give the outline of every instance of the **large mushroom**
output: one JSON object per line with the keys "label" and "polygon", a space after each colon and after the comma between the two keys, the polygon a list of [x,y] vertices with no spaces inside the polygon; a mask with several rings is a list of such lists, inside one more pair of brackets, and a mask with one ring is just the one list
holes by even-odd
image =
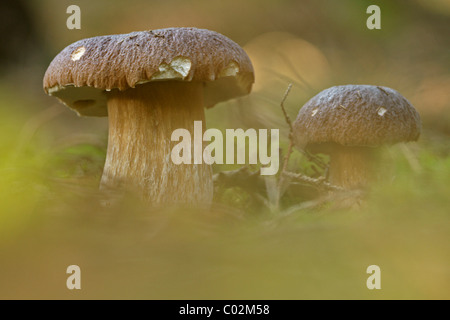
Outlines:
{"label": "large mushroom", "polygon": [[144,198],[154,203],[211,203],[213,189],[211,167],[203,162],[199,164],[174,164],[171,160],[171,150],[175,143],[171,141],[172,132],[179,128],[187,129],[194,136],[194,121],[202,121],[203,132],[205,125],[204,107],[209,108],[222,101],[248,94],[254,81],[253,67],[249,58],[242,48],[227,37],[209,30],[193,28],[169,28],[124,34],[102,36],[81,40],[70,45],[60,52],[50,64],[45,74],[43,83],[45,92],[59,99],[82,116],[109,116],[109,136],[106,160],[100,185],[102,189],[114,188],[122,184],[135,186],[141,192]]}
{"label": "large mushroom", "polygon": [[367,85],[344,85],[329,88],[321,92],[308,101],[300,110],[294,125],[294,139],[296,146],[304,150],[310,150],[311,152],[329,154],[330,158],[329,176],[332,184],[349,189],[353,189],[365,187],[371,179],[372,174],[373,154],[375,147],[403,142],[415,141],[419,138],[421,129],[421,122],[419,113],[401,94],[394,90],[386,87]]}

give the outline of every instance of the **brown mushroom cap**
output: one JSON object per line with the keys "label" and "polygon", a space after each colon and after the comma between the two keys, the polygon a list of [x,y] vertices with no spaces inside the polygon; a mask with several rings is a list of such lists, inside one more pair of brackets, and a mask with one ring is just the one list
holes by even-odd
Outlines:
{"label": "brown mushroom cap", "polygon": [[401,94],[394,90],[386,87],[367,85],[344,85],[329,88],[321,92],[308,101],[300,110],[294,125],[295,143],[302,148],[312,146],[315,150],[320,151],[320,145],[338,144],[346,146],[365,146],[374,147],[383,144],[392,144],[400,142],[416,141],[420,135],[421,127],[421,122],[419,114],[416,110]]}
{"label": "brown mushroom cap", "polygon": [[43,83],[45,92],[58,98],[81,115],[94,116],[107,116],[106,92],[112,90],[125,90],[146,82],[167,80],[194,81],[204,82],[204,102],[206,107],[211,107],[219,102],[250,93],[254,79],[253,68],[249,58],[243,49],[230,39],[216,32],[203,29],[189,28],[170,28],[164,29],[95,37],[78,41],[63,49],[52,61],[45,74]]}

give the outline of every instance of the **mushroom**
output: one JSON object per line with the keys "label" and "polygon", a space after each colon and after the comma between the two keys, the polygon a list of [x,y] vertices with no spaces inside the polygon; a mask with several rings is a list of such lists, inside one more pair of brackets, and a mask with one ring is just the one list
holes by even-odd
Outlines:
{"label": "mushroom", "polygon": [[254,81],[253,67],[249,58],[242,48],[227,37],[209,30],[193,28],[169,28],[164,29],[94,37],[78,41],[63,49],[49,65],[43,80],[45,93],[56,97],[81,116],[109,116],[109,132],[107,153],[100,188],[106,190],[123,185],[137,187],[144,198],[154,203],[211,203],[213,194],[212,171],[209,164],[175,164],[171,162],[172,132],[180,127],[189,130],[192,137],[194,132],[194,121],[202,121],[204,133],[205,127],[204,107],[209,108],[222,101],[248,94]]}
{"label": "mushroom", "polygon": [[294,140],[297,147],[316,153],[330,154],[329,178],[332,184],[349,189],[363,188],[368,184],[372,177],[374,151],[375,147],[403,142],[415,141],[420,137],[421,125],[420,115],[412,105],[398,92],[390,88],[370,85],[344,85],[329,88],[321,92],[308,101],[300,110],[293,126],[294,130]]}

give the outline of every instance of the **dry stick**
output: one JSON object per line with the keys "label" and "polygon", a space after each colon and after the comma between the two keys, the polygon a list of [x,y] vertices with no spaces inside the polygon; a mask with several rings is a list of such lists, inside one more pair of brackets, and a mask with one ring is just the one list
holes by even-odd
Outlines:
{"label": "dry stick", "polygon": [[283,174],[284,175],[290,178],[306,183],[313,185],[323,190],[330,191],[347,191],[343,188],[329,183],[325,181],[325,178],[314,178],[300,174],[284,171]]}
{"label": "dry stick", "polygon": [[288,123],[289,129],[289,144],[287,152],[284,158],[284,160],[280,177],[278,183],[277,189],[277,194],[275,206],[277,208],[279,208],[279,202],[281,195],[281,191],[284,180],[284,175],[282,174],[286,171],[289,159],[292,152],[293,142],[293,130],[292,123],[289,116],[286,111],[284,105],[284,103],[292,87],[292,83],[290,83],[284,95],[280,104],[280,106],[284,115],[287,125]]}
{"label": "dry stick", "polygon": [[[284,103],[292,87],[292,83],[290,83],[284,95],[280,104],[285,120],[289,127],[289,144],[287,152],[284,158],[281,174],[278,185],[278,194],[276,202],[276,208],[278,208],[280,196],[281,196],[281,191],[285,176],[284,173],[287,172],[287,168],[294,144],[293,131],[293,127],[292,122],[284,107]],[[309,160],[314,162],[318,165],[324,169],[328,166],[317,157],[310,154],[305,151],[301,151]]]}
{"label": "dry stick", "polygon": [[[294,144],[293,141],[293,127],[292,122],[284,107],[284,103],[292,87],[292,83],[291,82],[288,86],[288,87],[280,104],[280,106],[282,110],[287,124],[288,124],[289,128],[289,139],[290,141],[287,155],[285,156],[285,160],[283,166],[284,171],[287,167],[287,165],[291,152],[292,154],[292,148]],[[308,159],[309,160],[314,162],[320,167],[323,169],[327,169],[327,165],[319,158],[314,155],[310,154],[304,150],[300,150]]]}
{"label": "dry stick", "polygon": [[287,90],[286,90],[284,95],[280,104],[282,110],[286,121],[289,126],[290,132],[291,133],[293,132],[293,128],[292,123],[289,116],[286,111],[284,107],[284,103],[287,98],[288,95],[292,87],[292,83],[291,82],[288,86]]}
{"label": "dry stick", "polygon": [[293,128],[292,123],[289,116],[286,111],[284,105],[284,103],[292,87],[292,83],[290,83],[286,91],[280,104],[280,106],[284,115],[287,125],[288,123],[289,129],[289,141],[290,141],[287,154],[285,155],[283,164],[282,171],[286,170],[289,159],[292,152],[293,142]]}

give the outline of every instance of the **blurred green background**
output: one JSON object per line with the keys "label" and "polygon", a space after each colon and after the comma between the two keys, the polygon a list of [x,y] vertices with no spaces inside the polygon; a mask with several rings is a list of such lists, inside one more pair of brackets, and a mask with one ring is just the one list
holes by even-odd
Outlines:
{"label": "blurred green background", "polygon": [[[141,0],[119,1],[3,0],[0,6],[0,168],[0,298],[5,299],[415,299],[450,299],[450,71],[450,3],[445,0],[362,1],[346,0],[194,0]],[[181,26],[205,28],[220,32],[240,44],[248,53],[254,65],[256,80],[252,94],[241,99],[220,104],[205,112],[209,128],[280,128],[282,149],[286,151],[288,129],[279,106],[289,82],[294,85],[284,105],[293,120],[300,107],[315,94],[328,87],[341,84],[371,84],[392,87],[404,95],[420,112],[423,122],[423,134],[417,143],[382,149],[380,170],[386,170],[386,178],[372,186],[365,206],[357,210],[341,208],[333,203],[314,204],[322,196],[312,186],[300,185],[294,193],[287,194],[278,209],[254,200],[250,191],[238,187],[218,186],[213,207],[208,210],[150,209],[130,195],[110,207],[103,207],[98,189],[107,143],[107,118],[81,118],[42,91],[42,77],[53,57],[66,46],[79,39],[100,35]],[[82,290],[69,291],[66,287],[66,267],[73,264],[80,265]],[[295,150],[289,165],[291,171],[315,175],[311,163]],[[373,3],[381,7],[381,30],[368,30],[366,8]],[[366,268],[373,263],[381,267],[381,290],[368,290]],[[71,3],[81,7],[81,30],[68,30],[66,9]],[[215,172],[238,168],[234,166],[215,166]]]}

